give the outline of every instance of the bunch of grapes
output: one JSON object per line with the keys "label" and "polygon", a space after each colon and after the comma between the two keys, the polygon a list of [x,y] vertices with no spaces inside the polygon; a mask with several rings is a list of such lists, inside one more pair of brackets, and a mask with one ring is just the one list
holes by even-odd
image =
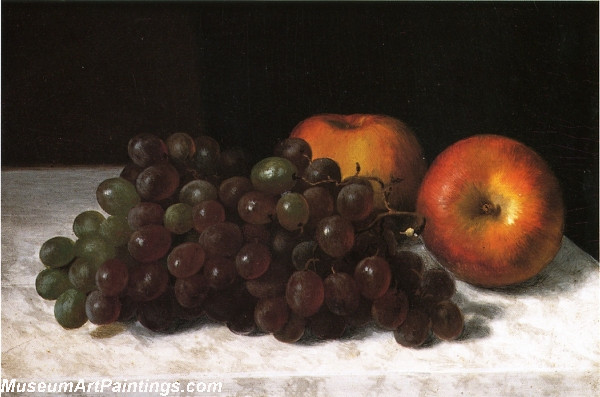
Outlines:
{"label": "bunch of grapes", "polygon": [[148,133],[131,138],[127,149],[131,161],[118,176],[101,182],[95,194],[102,212],[90,210],[77,215],[72,223],[76,240],[61,236],[49,239],[40,248],[40,258],[45,267],[36,278],[36,290],[43,299],[55,300],[54,316],[64,328],[78,328],[88,321],[97,325],[134,321],[156,332],[175,330],[179,324],[206,317],[227,326],[232,332],[245,335],[269,332],[279,341],[292,343],[310,335],[320,339],[335,339],[370,324],[393,332],[396,341],[403,346],[418,347],[434,337],[445,340],[457,339],[463,329],[463,314],[452,300],[456,282],[444,269],[426,269],[419,255],[402,248],[402,240],[415,237],[422,225],[417,215],[374,207],[374,186],[379,180],[360,176],[358,164],[356,176],[342,180],[339,165],[330,158],[314,158],[307,142],[293,137],[278,142],[272,155],[251,165],[247,153],[239,149],[222,150],[217,140],[205,135],[194,138],[185,133],[174,133],[164,140]]}

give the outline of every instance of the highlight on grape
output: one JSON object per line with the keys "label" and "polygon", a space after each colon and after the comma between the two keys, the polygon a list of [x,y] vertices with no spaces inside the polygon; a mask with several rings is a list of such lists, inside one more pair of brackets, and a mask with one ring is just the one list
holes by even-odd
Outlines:
{"label": "highlight on grape", "polygon": [[39,256],[43,266],[34,283],[41,298],[54,301],[54,317],[64,329],[78,328],[88,322],[101,326],[115,322],[136,323],[154,332],[175,332],[183,324],[221,323],[237,335],[270,334],[280,342],[293,343],[312,338],[335,340],[370,326],[390,332],[400,346],[413,347],[425,346],[436,340],[459,339],[464,325],[463,313],[453,300],[456,287],[453,277],[443,269],[427,269],[420,256],[406,248],[410,239],[417,239],[425,223],[418,214],[373,206],[373,177],[361,177],[359,164],[355,176],[342,180],[339,165],[330,158],[313,158],[309,143],[299,138],[285,138],[275,145],[272,156],[255,161],[241,148],[222,148],[214,137],[176,132],[164,140],[152,134],[140,134],[130,139],[127,149],[130,161],[118,175],[100,182],[95,193],[100,210],[90,209],[74,216],[71,234],[51,237],[40,247]]}

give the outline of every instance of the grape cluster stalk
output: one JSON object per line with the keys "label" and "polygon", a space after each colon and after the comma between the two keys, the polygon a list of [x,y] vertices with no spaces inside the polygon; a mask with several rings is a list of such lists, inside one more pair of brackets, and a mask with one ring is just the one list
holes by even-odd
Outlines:
{"label": "grape cluster stalk", "polygon": [[456,288],[454,279],[446,270],[426,268],[420,256],[401,247],[404,239],[414,238],[424,225],[418,215],[390,209],[382,210],[374,207],[373,178],[361,177],[358,164],[356,175],[342,180],[339,164],[329,158],[313,158],[309,143],[299,138],[285,138],[275,145],[272,156],[251,164],[249,155],[239,148],[222,149],[214,137],[177,132],[164,141],[153,134],[141,134],[131,138],[127,149],[130,160],[118,176],[100,182],[95,195],[102,211],[90,210],[78,214],[73,220],[74,237],[54,236],[41,245],[39,256],[45,268],[36,276],[36,290],[43,299],[54,300],[54,316],[64,329],[79,328],[88,321],[97,325],[135,321],[154,332],[173,332],[181,325],[203,318],[226,325],[233,333],[244,335],[271,334],[281,342],[294,343],[307,338],[338,339],[351,332],[372,325],[391,332],[399,345],[416,348],[436,339],[455,340],[461,335],[464,323],[462,311],[452,300]]}

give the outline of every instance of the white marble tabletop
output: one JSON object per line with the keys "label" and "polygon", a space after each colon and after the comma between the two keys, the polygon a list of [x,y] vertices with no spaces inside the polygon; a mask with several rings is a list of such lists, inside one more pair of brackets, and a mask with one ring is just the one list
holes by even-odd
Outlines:
{"label": "white marble tabletop", "polygon": [[[43,300],[36,293],[34,283],[36,275],[43,268],[38,258],[39,248],[44,241],[56,235],[72,236],[72,220],[81,211],[99,208],[95,200],[95,188],[102,180],[118,175],[120,167],[90,168],[6,169],[2,170],[1,355],[1,377],[37,392],[60,382],[65,389],[70,383],[75,395],[118,394],[119,387],[135,384],[139,392],[154,391],[153,395],[314,396],[400,396],[596,396],[599,392],[600,291],[598,262],[565,237],[557,257],[539,276],[522,286],[500,291],[481,289],[459,282],[455,299],[465,314],[465,331],[458,341],[434,343],[421,349],[403,348],[395,342],[392,333],[373,329],[335,341],[286,344],[277,341],[271,336],[237,336],[225,327],[208,322],[201,322],[169,334],[155,334],[136,324],[97,327],[89,323],[76,330],[63,330],[53,318],[53,302]],[[420,243],[410,247],[430,262],[435,262]]]}

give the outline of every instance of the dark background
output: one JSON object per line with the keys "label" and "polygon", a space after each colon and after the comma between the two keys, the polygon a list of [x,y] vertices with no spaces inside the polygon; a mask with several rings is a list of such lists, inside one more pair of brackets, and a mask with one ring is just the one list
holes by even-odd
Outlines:
{"label": "dark background", "polygon": [[499,133],[521,140],[546,158],[562,183],[567,209],[566,235],[598,259],[598,3],[549,2],[387,3],[67,3],[54,4],[2,2],[2,166],[121,164],[127,161],[126,146],[130,137],[140,132],[152,132],[164,138],[172,132],[206,133],[217,138],[225,146],[246,146],[259,156],[269,154],[275,141],[287,136],[296,123],[316,113],[383,113],[402,119],[415,130],[430,160],[456,140],[478,133]]}

